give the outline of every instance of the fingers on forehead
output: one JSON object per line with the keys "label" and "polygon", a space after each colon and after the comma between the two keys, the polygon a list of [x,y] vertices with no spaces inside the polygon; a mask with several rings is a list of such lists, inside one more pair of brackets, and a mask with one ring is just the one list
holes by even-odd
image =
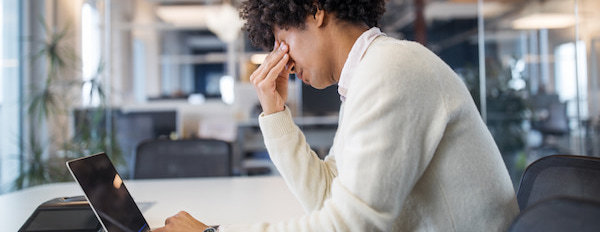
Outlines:
{"label": "fingers on forehead", "polygon": [[265,63],[268,68],[270,68],[277,64],[284,56],[287,52],[284,51],[280,49],[276,49],[278,50],[274,51],[266,58]]}
{"label": "fingers on forehead", "polygon": [[289,59],[289,55],[285,55],[269,72],[266,79],[268,78],[273,79],[277,77],[279,73],[283,71],[287,62],[286,58],[287,59]]}

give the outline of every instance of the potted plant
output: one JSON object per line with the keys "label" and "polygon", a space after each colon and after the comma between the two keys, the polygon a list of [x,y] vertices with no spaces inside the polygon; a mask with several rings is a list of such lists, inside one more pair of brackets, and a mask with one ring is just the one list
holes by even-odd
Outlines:
{"label": "potted plant", "polygon": [[[24,156],[19,175],[14,182],[13,189],[20,189],[36,185],[53,182],[67,181],[72,179],[64,164],[67,160],[99,152],[106,152],[117,166],[124,166],[124,160],[118,146],[114,133],[106,133],[107,114],[104,93],[100,80],[104,65],[99,65],[96,75],[90,80],[85,81],[77,80],[80,60],[67,41],[69,33],[68,26],[60,30],[46,26],[44,20],[40,20],[46,33],[44,40],[30,40],[41,48],[32,56],[33,60],[43,59],[46,70],[44,81],[28,86],[28,99],[26,105],[27,121],[30,125],[23,151]],[[99,94],[101,101],[99,106],[84,110],[88,113],[71,116],[71,111],[74,107],[74,89],[78,89],[86,83],[92,86],[89,94]],[[81,125],[75,125],[75,129],[70,136],[66,130],[74,117],[79,117],[75,122]],[[52,126],[48,131],[49,136],[44,133],[39,133],[41,127],[47,127]]]}

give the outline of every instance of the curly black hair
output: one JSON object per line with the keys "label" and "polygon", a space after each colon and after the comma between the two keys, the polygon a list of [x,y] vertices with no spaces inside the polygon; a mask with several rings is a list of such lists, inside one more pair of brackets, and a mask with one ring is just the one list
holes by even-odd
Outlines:
{"label": "curly black hair", "polygon": [[274,43],[273,27],[276,26],[284,29],[295,28],[303,29],[305,25],[305,21],[307,16],[316,14],[318,8],[334,14],[337,19],[358,24],[364,24],[369,27],[373,27],[378,25],[378,21],[385,11],[385,0],[249,0],[242,3],[240,14],[241,18],[246,21],[244,27],[249,34],[249,38],[254,46],[261,47],[267,50],[271,50]]}

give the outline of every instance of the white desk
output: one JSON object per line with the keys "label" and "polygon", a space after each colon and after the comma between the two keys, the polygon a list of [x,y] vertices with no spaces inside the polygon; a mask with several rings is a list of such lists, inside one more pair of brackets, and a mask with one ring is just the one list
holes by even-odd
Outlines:
{"label": "white desk", "polygon": [[[250,224],[258,222],[276,222],[300,216],[304,213],[300,205],[288,189],[281,177],[234,177],[230,178],[204,178],[182,179],[152,180],[135,180],[125,181],[126,185],[136,202],[154,202],[155,204],[143,213],[151,228],[156,228],[164,225],[164,220],[182,210],[186,211],[206,224]],[[39,204],[56,197],[82,195],[84,194],[75,182],[50,184],[34,187],[0,196],[0,231],[17,231]]]}

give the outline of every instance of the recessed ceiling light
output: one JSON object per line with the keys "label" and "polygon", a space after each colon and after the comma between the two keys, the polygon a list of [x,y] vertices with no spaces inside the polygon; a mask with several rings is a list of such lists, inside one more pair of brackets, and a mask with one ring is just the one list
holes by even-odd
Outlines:
{"label": "recessed ceiling light", "polygon": [[551,13],[538,13],[519,18],[513,21],[512,25],[514,29],[526,30],[537,29],[554,29],[567,28],[575,25],[575,16],[571,14]]}

